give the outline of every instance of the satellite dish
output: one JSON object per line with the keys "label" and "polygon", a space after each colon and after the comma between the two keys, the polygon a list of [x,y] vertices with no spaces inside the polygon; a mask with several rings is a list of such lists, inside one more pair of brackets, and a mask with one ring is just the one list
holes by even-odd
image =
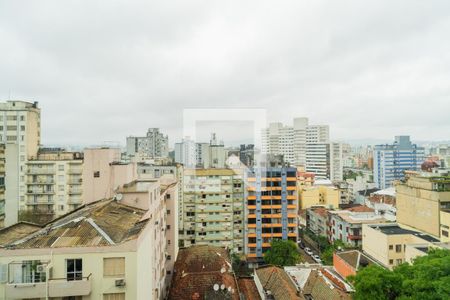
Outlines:
{"label": "satellite dish", "polygon": [[226,268],[224,267],[222,267],[220,271],[221,273],[225,273],[226,272]]}
{"label": "satellite dish", "polygon": [[115,199],[118,201],[121,201],[123,198],[123,194],[120,193],[115,195]]}
{"label": "satellite dish", "polygon": [[222,291],[223,290],[225,289],[225,285],[223,284],[222,283],[220,287]]}
{"label": "satellite dish", "polygon": [[232,289],[230,285],[228,288],[228,292],[231,292]]}
{"label": "satellite dish", "polygon": [[213,289],[215,290],[213,291],[218,291],[219,289],[219,285],[218,284],[214,284]]}

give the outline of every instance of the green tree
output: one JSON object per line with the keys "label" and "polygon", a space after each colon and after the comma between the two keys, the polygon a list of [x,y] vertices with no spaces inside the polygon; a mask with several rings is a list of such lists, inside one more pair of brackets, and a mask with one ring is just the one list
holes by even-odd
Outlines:
{"label": "green tree", "polygon": [[354,284],[356,291],[354,295],[354,299],[366,299],[370,300],[387,299],[429,299],[433,300],[450,299],[450,250],[444,249],[431,249],[426,256],[419,257],[414,260],[412,265],[406,263],[401,265],[390,271],[374,265],[367,267],[358,272],[356,276],[350,277],[349,280]]}
{"label": "green tree", "polygon": [[265,254],[264,259],[266,263],[279,266],[283,266],[294,265],[300,262],[300,255],[298,251],[297,245],[293,241],[287,240],[273,240],[271,243],[271,247]]}
{"label": "green tree", "polygon": [[333,263],[333,254],[339,249],[346,249],[350,248],[350,247],[340,240],[337,240],[332,243],[334,244],[330,244],[322,251],[321,255],[321,259],[325,265],[332,265]]}

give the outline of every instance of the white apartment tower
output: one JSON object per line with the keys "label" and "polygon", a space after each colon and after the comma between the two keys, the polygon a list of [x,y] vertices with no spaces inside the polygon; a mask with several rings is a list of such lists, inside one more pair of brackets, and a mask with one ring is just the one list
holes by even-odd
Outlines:
{"label": "white apartment tower", "polygon": [[142,137],[135,137],[133,136],[127,137],[127,155],[130,156],[144,158],[164,158],[168,157],[169,148],[168,143],[168,136],[160,132],[158,128],[149,128],[146,136]]}
{"label": "white apartment tower", "polygon": [[317,178],[328,178],[334,180],[342,180],[342,146],[337,143],[330,143],[329,136],[329,125],[309,125],[308,118],[301,117],[293,119],[293,126],[287,126],[280,123],[270,123],[268,128],[263,130],[262,139],[262,153],[267,154],[280,155],[284,155],[284,160],[292,165],[305,167],[306,171],[315,173]]}
{"label": "white apartment tower", "polygon": [[5,144],[5,200],[3,204],[5,217],[3,225],[8,226],[17,222],[18,218],[18,210],[25,209],[26,177],[26,162],[37,154],[40,142],[40,110],[37,102],[29,102],[13,100],[8,101],[0,104],[0,142]]}

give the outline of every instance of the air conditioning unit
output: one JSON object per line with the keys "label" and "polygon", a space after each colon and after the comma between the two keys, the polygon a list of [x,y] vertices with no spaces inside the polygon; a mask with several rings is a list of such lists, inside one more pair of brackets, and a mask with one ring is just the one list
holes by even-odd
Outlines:
{"label": "air conditioning unit", "polygon": [[43,265],[37,265],[36,268],[36,272],[39,273],[45,273],[45,266]]}
{"label": "air conditioning unit", "polygon": [[118,287],[124,287],[126,284],[125,279],[116,279],[115,282],[115,286]]}

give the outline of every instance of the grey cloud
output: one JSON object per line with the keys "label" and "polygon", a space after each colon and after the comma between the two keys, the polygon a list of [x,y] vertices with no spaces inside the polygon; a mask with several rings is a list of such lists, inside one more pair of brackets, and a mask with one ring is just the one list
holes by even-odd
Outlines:
{"label": "grey cloud", "polygon": [[340,140],[369,138],[388,139],[399,133],[411,134],[415,140],[449,139],[450,121],[448,114],[450,107],[450,2],[444,1],[283,1],[276,4],[272,1],[111,1],[5,1],[0,3],[0,99],[7,100],[10,89],[13,97],[40,101],[42,109],[43,142],[51,144],[94,144],[112,140],[124,143],[126,135],[144,134],[147,127],[160,127],[169,134],[171,143],[181,138],[182,112],[184,108],[256,107],[269,109],[271,121],[291,122],[295,116],[309,116],[311,123],[330,123],[332,137]]}

